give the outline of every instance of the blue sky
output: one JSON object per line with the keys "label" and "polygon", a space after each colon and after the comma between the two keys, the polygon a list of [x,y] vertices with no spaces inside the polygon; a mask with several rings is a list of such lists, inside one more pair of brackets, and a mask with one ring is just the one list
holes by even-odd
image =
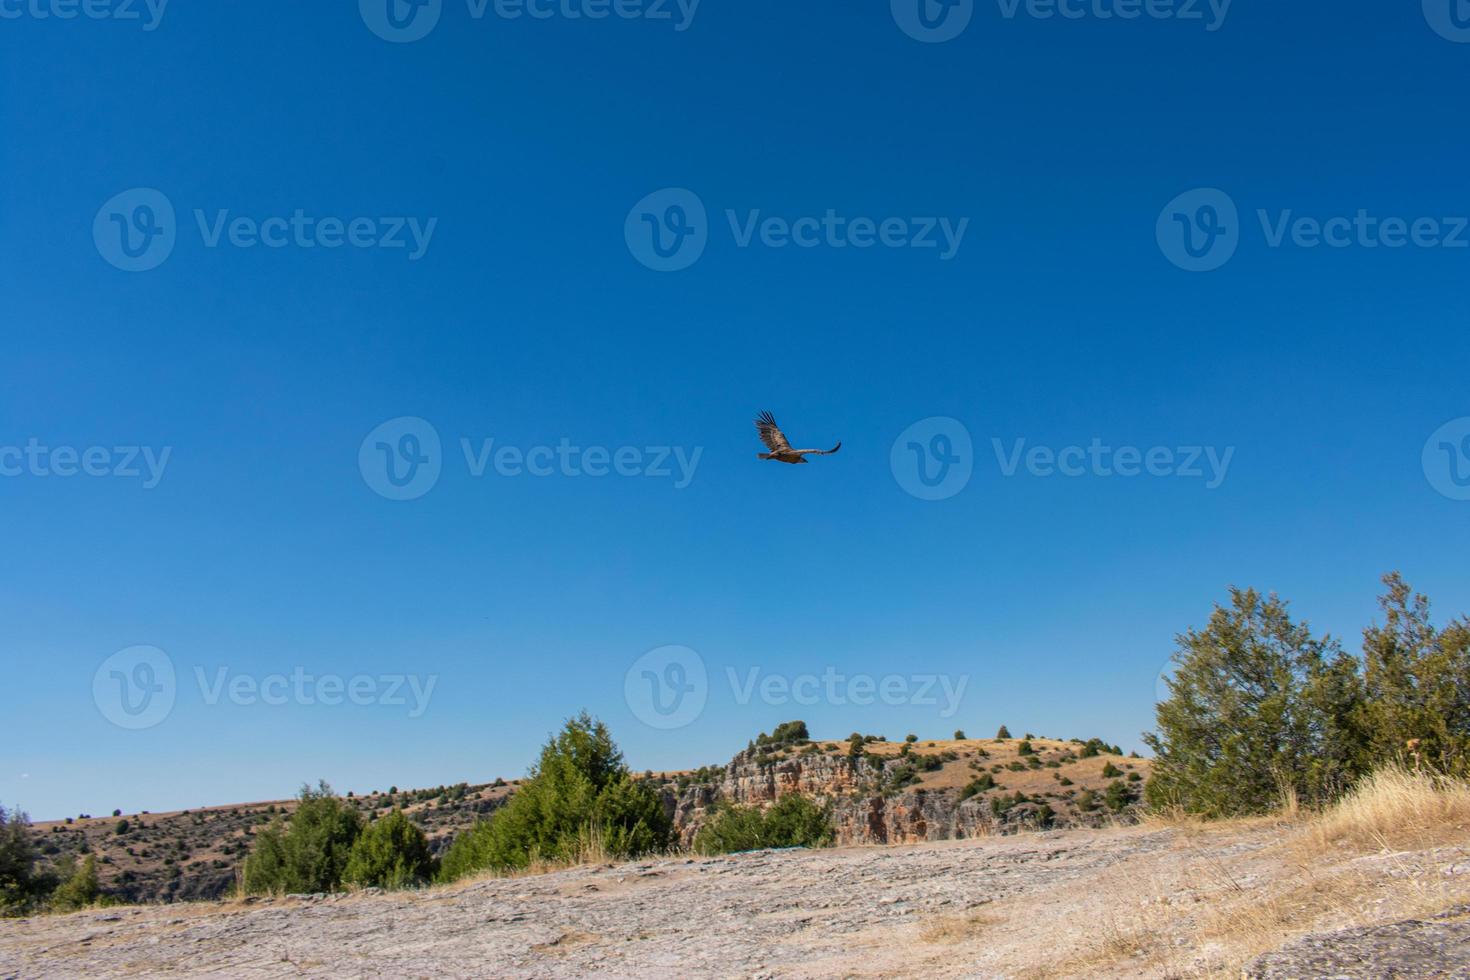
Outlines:
{"label": "blue sky", "polygon": [[[586,707],[611,725],[636,768],[721,762],[761,729],[804,717],[819,735],[953,731],[1096,736],[1138,748],[1174,634],[1204,619],[1232,583],[1276,591],[1350,645],[1373,615],[1379,575],[1395,567],[1429,593],[1443,618],[1470,609],[1470,507],[1420,455],[1442,424],[1469,416],[1470,214],[1460,102],[1470,44],[1459,43],[1447,6],[1236,0],[1224,18],[1068,18],[980,1],[952,40],[924,44],[900,28],[889,6],[702,1],[685,25],[673,18],[477,17],[452,0],[425,38],[390,44],[367,27],[357,4],[169,3],[154,28],[118,17],[57,19],[47,0],[0,4],[0,798],[41,818],[284,796],[324,776],[344,791],[482,780],[519,774],[568,713]],[[473,475],[461,446],[636,448],[641,472],[656,467],[649,447],[700,453],[685,487],[673,476]],[[908,241],[934,218],[966,223],[957,248],[740,245],[738,229],[769,218],[899,219]],[[733,691],[728,674],[966,680],[957,711],[923,699],[801,705]],[[1130,447],[1182,466],[1190,448],[1234,449],[1218,487],[1203,477],[1010,472],[996,459],[1023,448]],[[681,728],[651,727],[624,688],[644,652],[675,644],[697,652],[708,676],[703,708]],[[423,418],[440,438],[437,481],[416,499],[377,493],[358,460],[364,441],[383,422]],[[1178,195],[1216,188],[1238,209],[1229,260],[1208,273],[1180,269],[1156,234]],[[973,446],[968,484],[940,501],[919,499],[891,459],[904,431],[949,417]],[[208,230],[243,216],[240,242],[271,218],[361,219],[365,242],[413,219],[431,232],[424,248],[236,245]],[[108,720],[116,652],[142,645],[162,650],[178,676],[170,709],[149,728]],[[681,271],[654,271],[625,233],[688,190],[704,209],[704,251]],[[113,213],[145,223],[134,189],[153,189],[174,211],[172,252],[149,271],[123,271],[104,254]],[[220,677],[372,677],[371,704],[281,703],[209,694]],[[1391,247],[1357,231],[1347,247],[1307,246],[1298,218],[1424,219],[1440,244]],[[102,448],[93,468],[129,470],[119,446],[170,452],[154,486],[141,476],[60,476],[3,448]],[[795,443],[843,450],[802,468],[758,461],[751,417],[772,410]],[[387,677],[436,678],[424,711],[392,702]],[[1176,212],[1202,230],[1201,197]]]}

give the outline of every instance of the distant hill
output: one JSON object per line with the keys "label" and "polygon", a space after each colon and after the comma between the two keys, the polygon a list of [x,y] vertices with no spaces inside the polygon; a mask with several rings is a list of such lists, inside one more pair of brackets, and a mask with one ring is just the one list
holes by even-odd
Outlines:
{"label": "distant hill", "polygon": [[[643,774],[659,786],[685,845],[719,802],[759,807],[795,791],[829,805],[839,844],[882,844],[954,839],[1053,827],[1092,826],[1130,817],[1150,761],[1121,755],[1102,742],[1043,738],[890,741],[874,736],[840,740],[761,736],[726,764],[689,771]],[[34,828],[48,860],[90,851],[98,856],[102,889],[132,902],[159,902],[220,898],[229,891],[258,831],[279,814],[289,814],[296,804],[293,799],[206,807],[178,812],[131,814],[39,823]],[[498,780],[494,783],[375,793],[348,799],[367,817],[388,812],[397,804],[427,832],[434,852],[441,852],[458,832],[493,813],[515,791],[516,781]]]}

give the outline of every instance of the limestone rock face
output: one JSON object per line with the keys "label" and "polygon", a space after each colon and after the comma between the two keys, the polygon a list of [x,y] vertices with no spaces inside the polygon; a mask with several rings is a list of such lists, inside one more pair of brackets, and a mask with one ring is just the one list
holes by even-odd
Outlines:
{"label": "limestone rock face", "polygon": [[740,806],[764,806],[790,793],[800,793],[831,806],[838,845],[911,843],[972,837],[995,832],[1000,828],[979,799],[960,802],[958,789],[928,790],[921,788],[884,793],[878,789],[900,761],[893,760],[876,770],[865,759],[816,753],[771,764],[758,764],[750,753],[741,753],[731,761],[718,781],[691,785],[681,791],[666,791],[665,805],[673,818],[682,843],[689,844],[713,807],[722,800]]}

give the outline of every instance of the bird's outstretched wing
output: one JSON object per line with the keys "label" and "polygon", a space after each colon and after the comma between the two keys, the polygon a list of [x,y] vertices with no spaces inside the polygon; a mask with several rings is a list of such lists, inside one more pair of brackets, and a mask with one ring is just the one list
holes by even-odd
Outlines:
{"label": "bird's outstretched wing", "polygon": [[755,424],[761,440],[771,453],[791,453],[790,443],[777,425],[776,421],[769,411],[759,413],[755,421]]}
{"label": "bird's outstretched wing", "polygon": [[837,452],[842,448],[842,443],[840,442],[830,450],[803,449],[791,451],[796,455],[829,455]]}

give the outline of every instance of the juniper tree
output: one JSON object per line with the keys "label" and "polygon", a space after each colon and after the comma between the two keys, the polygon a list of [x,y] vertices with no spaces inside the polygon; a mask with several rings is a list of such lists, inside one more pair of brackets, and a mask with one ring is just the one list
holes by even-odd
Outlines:
{"label": "juniper tree", "polygon": [[1206,628],[1181,634],[1174,658],[1176,672],[1167,682],[1171,696],[1157,706],[1157,731],[1144,737],[1157,756],[1146,792],[1151,806],[1179,805],[1192,812],[1218,816],[1267,811],[1289,790],[1308,803],[1329,799],[1357,774],[1351,734],[1338,731],[1357,710],[1353,662],[1330,637],[1315,637],[1307,624],[1293,623],[1285,601],[1250,590],[1232,589],[1230,607],[1216,607]]}
{"label": "juniper tree", "polygon": [[1386,621],[1364,631],[1364,654],[1367,704],[1363,714],[1375,761],[1402,760],[1460,774],[1470,768],[1470,621],[1462,618],[1437,631],[1430,621],[1430,604],[1424,595],[1415,595],[1396,571],[1383,577],[1387,591],[1379,600]]}

